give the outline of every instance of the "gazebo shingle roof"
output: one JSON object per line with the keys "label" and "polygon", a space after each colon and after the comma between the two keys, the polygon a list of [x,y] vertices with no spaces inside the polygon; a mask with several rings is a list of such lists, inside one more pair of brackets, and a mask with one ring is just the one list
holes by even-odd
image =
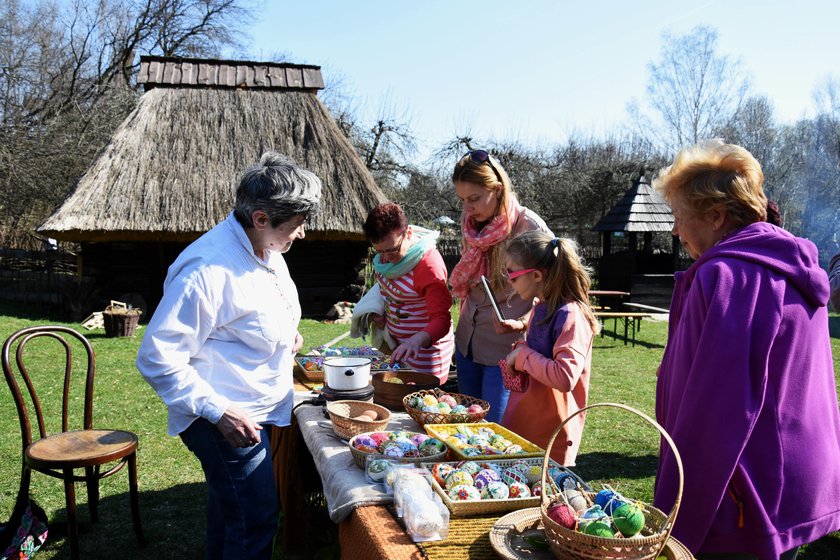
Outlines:
{"label": "gazebo shingle roof", "polygon": [[673,227],[673,217],[670,206],[665,201],[650,185],[644,175],[640,175],[627,192],[591,230],[598,232],[648,232],[671,231]]}

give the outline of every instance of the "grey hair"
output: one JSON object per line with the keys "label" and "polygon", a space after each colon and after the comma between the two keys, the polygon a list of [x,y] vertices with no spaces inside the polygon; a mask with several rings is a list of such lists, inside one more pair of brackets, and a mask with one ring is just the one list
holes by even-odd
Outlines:
{"label": "grey hair", "polygon": [[298,215],[308,216],[316,211],[320,202],[322,185],[320,179],[313,173],[296,165],[290,158],[269,150],[261,156],[260,161],[249,168],[242,174],[236,192],[234,215],[238,222],[245,228],[253,227],[253,213],[258,210],[266,212],[273,228]]}

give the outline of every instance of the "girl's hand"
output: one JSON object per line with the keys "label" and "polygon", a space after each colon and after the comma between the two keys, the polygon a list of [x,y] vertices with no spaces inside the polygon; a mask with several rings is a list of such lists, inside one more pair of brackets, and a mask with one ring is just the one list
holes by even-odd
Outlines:
{"label": "girl's hand", "polygon": [[506,361],[508,365],[513,370],[516,358],[521,349],[521,345],[515,345],[512,351],[506,356]]}
{"label": "girl's hand", "polygon": [[525,331],[526,327],[523,321],[516,319],[508,319],[502,322],[498,321],[494,313],[493,318],[494,333],[499,334],[520,333]]}

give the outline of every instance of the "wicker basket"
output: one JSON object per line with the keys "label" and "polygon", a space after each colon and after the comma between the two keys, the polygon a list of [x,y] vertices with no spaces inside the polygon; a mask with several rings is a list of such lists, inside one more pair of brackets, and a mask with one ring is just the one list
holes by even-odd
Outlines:
{"label": "wicker basket", "polygon": [[133,336],[138,325],[141,312],[139,309],[128,309],[112,306],[108,306],[102,314],[106,337],[118,337]]}
{"label": "wicker basket", "polygon": [[[421,463],[430,462],[441,462],[446,461],[449,450],[448,447],[444,452],[437,454],[428,456],[416,457],[392,457],[379,453],[366,452],[356,449],[353,444],[356,438],[362,435],[368,435],[374,432],[367,432],[353,437],[348,443],[355,462],[360,468],[364,469],[366,458],[370,456],[377,459],[385,459],[393,461],[397,461],[403,463],[411,463],[419,467]],[[418,432],[405,432],[411,436],[416,435]]]}
{"label": "wicker basket", "polygon": [[[551,449],[557,436],[568,421],[578,414],[590,409],[600,407],[613,407],[629,411],[639,416],[657,429],[670,446],[676,460],[679,474],[677,497],[669,515],[650,505],[644,504],[645,524],[639,536],[632,538],[609,538],[590,535],[561,526],[546,514],[551,499],[548,492],[544,492],[541,497],[540,512],[547,539],[556,558],[566,560],[599,560],[606,558],[617,560],[652,560],[657,558],[669,538],[680,504],[683,487],[683,472],[681,459],[675,444],[665,430],[650,417],[626,405],[611,403],[598,403],[584,407],[568,417],[554,432],[546,448]],[[550,456],[546,453],[543,459],[542,485],[545,489],[547,467]],[[582,492],[590,504],[594,500],[595,492]]]}
{"label": "wicker basket", "polygon": [[[347,400],[340,400],[328,403],[326,408],[332,423],[333,431],[338,437],[348,440],[356,435],[367,432],[385,430],[391,416],[390,411],[379,405],[367,401]],[[378,415],[376,420],[357,419],[357,416],[366,411],[374,411]]]}
{"label": "wicker basket", "polygon": [[[403,398],[403,403],[406,411],[421,427],[430,424],[473,423],[482,421],[490,410],[490,406],[487,401],[467,395],[455,393],[448,393],[439,388],[418,391],[407,395]],[[427,395],[433,395],[437,399],[447,394],[454,398],[457,403],[468,407],[472,405],[477,404],[482,407],[482,411],[475,413],[452,414],[425,412],[420,409],[414,408],[408,405],[410,399],[415,396],[423,397]]]}
{"label": "wicker basket", "polygon": [[[438,378],[432,374],[419,372],[411,370],[400,370],[398,371],[389,371],[377,372],[372,375],[372,384],[374,388],[374,402],[393,410],[400,411],[405,410],[404,397],[419,390],[436,389],[440,384]],[[390,383],[388,379],[399,378],[404,383]]]}

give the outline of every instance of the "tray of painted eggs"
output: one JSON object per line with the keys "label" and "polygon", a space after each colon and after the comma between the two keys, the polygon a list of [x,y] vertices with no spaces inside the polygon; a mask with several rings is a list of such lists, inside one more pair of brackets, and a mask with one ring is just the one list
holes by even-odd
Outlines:
{"label": "tray of painted eggs", "polygon": [[[432,487],[441,497],[444,503],[453,515],[462,516],[500,512],[539,506],[542,489],[542,458],[529,458],[429,463],[421,463],[432,472]],[[587,487],[585,483],[570,470],[551,460],[548,467],[548,479],[554,482],[555,490],[549,489],[550,493],[556,492],[556,488],[560,488],[568,478],[574,486]]]}
{"label": "tray of painted eggs", "polygon": [[448,453],[448,448],[439,440],[426,434],[399,430],[401,431],[383,431],[369,432],[357,435],[350,439],[348,443],[355,462],[361,468],[365,468],[367,457],[371,457],[418,464],[430,461],[445,461]]}
{"label": "tray of painted eggs", "polygon": [[546,453],[543,449],[496,423],[490,422],[479,422],[468,424],[428,424],[423,427],[429,435],[443,441],[451,450],[454,457],[463,460],[540,457]]}
{"label": "tray of painted eggs", "polygon": [[491,408],[487,401],[467,395],[455,393],[448,393],[439,388],[435,388],[416,392],[405,396],[403,402],[406,412],[421,426],[429,424],[469,423],[482,421]]}
{"label": "tray of painted eggs", "polygon": [[[648,504],[624,497],[608,485],[604,485],[603,489],[597,492],[584,490],[580,493],[568,488],[561,493],[555,494],[545,507],[543,518],[547,524],[546,533],[551,535],[551,540],[561,545],[568,544],[578,547],[590,544],[597,553],[599,545],[610,550],[622,546],[621,541],[627,542],[628,552],[643,554],[634,558],[648,557],[644,553],[650,552],[652,559],[661,543],[662,529],[668,521],[668,515]],[[622,559],[626,556],[615,556]],[[570,493],[574,494],[570,500]]]}

